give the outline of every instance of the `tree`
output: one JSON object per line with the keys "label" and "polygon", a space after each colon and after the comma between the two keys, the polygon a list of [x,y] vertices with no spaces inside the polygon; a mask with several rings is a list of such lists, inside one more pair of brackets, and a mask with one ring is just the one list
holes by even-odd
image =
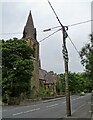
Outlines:
{"label": "tree", "polygon": [[86,75],[90,81],[90,86],[89,84],[90,88],[90,92],[93,88],[93,34],[91,34],[90,37],[90,43],[87,44],[82,48],[80,52],[81,58],[81,62],[85,68],[86,72]]}
{"label": "tree", "polygon": [[33,67],[33,63],[31,57],[32,56],[34,52],[32,48],[29,46],[25,40],[21,39],[13,38],[15,39],[11,39],[6,41],[2,40],[2,94],[3,102],[8,102],[8,104],[12,104],[11,98],[19,98],[22,92],[23,93],[27,95],[29,93],[30,93],[31,84],[31,80],[32,74],[34,68]]}
{"label": "tree", "polygon": [[[68,74],[68,78],[69,82],[68,80],[69,88],[69,90],[71,94],[79,93],[82,92],[80,91],[89,92],[89,84],[90,86],[89,81],[86,77],[86,73],[85,72],[81,73],[77,73],[73,72],[75,73],[69,72]],[[60,79],[57,83],[57,92],[59,93],[60,92],[65,93],[65,81],[64,74],[60,74]]]}
{"label": "tree", "polygon": [[56,90],[58,94],[62,94],[60,93],[64,94],[65,92],[65,78],[64,74],[60,74],[60,79],[57,81],[56,86]]}

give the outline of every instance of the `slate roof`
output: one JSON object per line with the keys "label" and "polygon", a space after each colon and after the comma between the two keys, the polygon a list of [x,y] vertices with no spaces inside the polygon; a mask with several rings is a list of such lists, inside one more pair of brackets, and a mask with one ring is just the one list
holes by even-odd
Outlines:
{"label": "slate roof", "polygon": [[40,68],[39,71],[39,79],[45,81],[45,84],[54,84],[55,80],[55,77],[51,74],[47,72],[47,71]]}
{"label": "slate roof", "polygon": [[45,80],[45,77],[47,73],[47,71],[40,68],[39,71],[39,79],[44,80]]}
{"label": "slate roof", "polygon": [[45,77],[46,83],[47,84],[54,84],[54,79],[55,79],[52,74],[48,73],[47,73]]}

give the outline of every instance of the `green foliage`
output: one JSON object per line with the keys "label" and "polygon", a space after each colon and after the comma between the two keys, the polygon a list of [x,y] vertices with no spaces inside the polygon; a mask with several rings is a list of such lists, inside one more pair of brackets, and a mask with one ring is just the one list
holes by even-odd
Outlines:
{"label": "green foliage", "polygon": [[93,34],[91,34],[90,37],[90,43],[87,44],[82,48],[80,52],[81,58],[81,62],[85,68],[86,72],[86,75],[90,81],[90,86],[89,84],[90,88],[90,92],[93,88]]}
{"label": "green foliage", "polygon": [[[89,92],[89,85],[90,87],[89,78],[88,80],[85,73],[73,73],[69,72],[68,74],[68,78],[69,90],[72,94],[79,93],[82,91],[87,92]],[[62,74],[60,75],[61,79],[57,82],[57,93],[61,93],[59,92],[65,93],[65,78],[64,74]]]}
{"label": "green foliage", "polygon": [[56,90],[58,94],[64,93],[65,91],[65,79],[64,74],[60,74],[60,79],[61,80],[57,81]]}
{"label": "green foliage", "polygon": [[20,40],[16,38],[12,39],[6,41],[2,40],[2,90],[3,102],[8,101],[12,97],[20,97],[20,94],[23,93],[29,93],[30,91],[30,82],[32,75],[33,67],[33,63],[31,57],[33,55],[33,51],[31,47],[29,46],[25,40],[21,39]]}
{"label": "green foliage", "polygon": [[[85,73],[73,73],[69,72],[69,89],[71,92],[72,93],[78,93],[82,91],[88,92],[88,90],[86,86],[87,84],[87,80],[85,76]],[[85,89],[86,89],[86,90],[85,91]]]}
{"label": "green foliage", "polygon": [[44,97],[50,97],[54,95],[52,91],[50,91],[52,90],[48,88],[40,87],[39,91],[39,95],[41,98]]}

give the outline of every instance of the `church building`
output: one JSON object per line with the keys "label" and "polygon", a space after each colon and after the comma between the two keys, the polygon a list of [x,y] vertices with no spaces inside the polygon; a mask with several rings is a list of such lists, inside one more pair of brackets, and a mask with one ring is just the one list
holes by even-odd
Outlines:
{"label": "church building", "polygon": [[41,83],[42,85],[43,83],[43,86],[45,89],[48,88],[50,89],[51,87],[51,91],[54,93],[56,93],[56,83],[59,79],[60,78],[56,75],[52,75],[46,71],[41,68],[39,56],[39,42],[37,41],[36,34],[36,28],[34,26],[33,20],[32,18],[31,11],[30,11],[26,24],[24,28],[23,35],[23,40],[24,38],[27,42],[32,48],[33,50],[34,48],[34,53],[32,57],[33,62],[34,66],[33,76],[31,80],[31,89],[36,97],[38,95],[40,94],[38,93],[40,89],[40,87],[42,87]]}
{"label": "church building", "polygon": [[24,28],[23,35],[23,39],[26,39],[27,43],[34,49],[34,53],[32,58],[34,66],[33,76],[31,80],[31,90],[35,91],[33,92],[37,94],[38,94],[39,88],[39,43],[36,39],[36,28],[34,26],[33,19],[32,18],[31,11],[30,11],[26,24]]}

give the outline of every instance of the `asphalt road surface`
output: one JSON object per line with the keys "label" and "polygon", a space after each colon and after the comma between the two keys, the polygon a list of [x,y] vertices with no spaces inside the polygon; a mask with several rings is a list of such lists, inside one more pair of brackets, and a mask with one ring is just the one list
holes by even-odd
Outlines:
{"label": "asphalt road surface", "polygon": [[[2,118],[62,118],[66,117],[66,102],[65,97],[62,97],[62,98],[49,101],[43,101],[38,103],[34,105],[28,105],[22,106],[24,105],[16,106],[3,106],[2,109]],[[85,96],[80,96],[74,95],[70,97],[71,101],[71,109],[72,117],[85,118],[90,118],[91,116],[91,94],[85,94]]]}

